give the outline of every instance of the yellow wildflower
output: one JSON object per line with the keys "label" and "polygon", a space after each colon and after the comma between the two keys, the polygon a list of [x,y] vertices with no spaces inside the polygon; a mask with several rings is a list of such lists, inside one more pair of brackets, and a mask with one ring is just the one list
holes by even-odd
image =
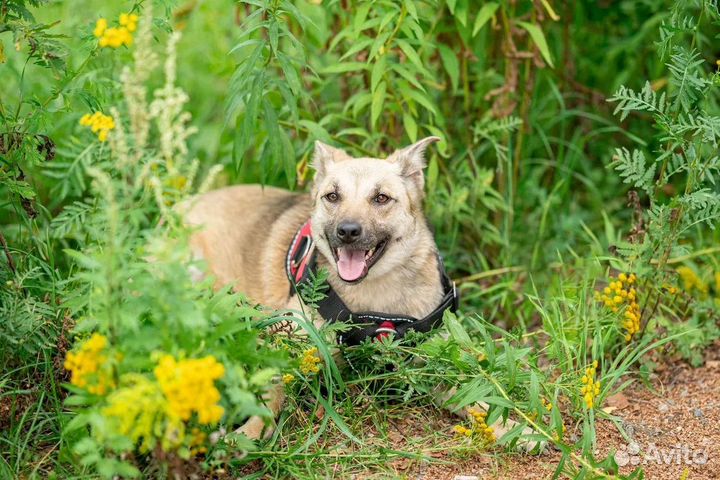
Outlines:
{"label": "yellow wildflower", "polygon": [[108,23],[106,19],[102,18],[101,18],[97,20],[95,28],[93,31],[94,36],[98,38],[102,37],[108,26]]}
{"label": "yellow wildflower", "polygon": [[134,14],[129,14],[125,13],[120,15],[119,21],[120,27],[108,27],[107,20],[103,19],[98,20],[94,32],[95,36],[99,38],[98,43],[100,47],[105,47],[118,48],[124,45],[128,47],[132,45],[133,39],[132,34],[137,28],[138,15]]}
{"label": "yellow wildflower", "polygon": [[471,432],[479,434],[480,437],[484,442],[489,444],[495,442],[496,438],[494,433],[494,429],[486,424],[486,419],[487,413],[476,407],[470,407],[467,411],[473,424]]}
{"label": "yellow wildflower", "polygon": [[468,437],[472,435],[472,430],[461,425],[456,425],[453,427],[453,431],[457,434],[462,436],[466,436]]}
{"label": "yellow wildflower", "polygon": [[178,361],[170,355],[163,355],[154,371],[161,388],[169,403],[169,408],[172,413],[184,421],[189,420],[193,412],[197,413],[199,424],[212,424],[218,422],[222,417],[224,410],[218,403],[220,399],[220,393],[215,386],[214,381],[224,376],[225,372],[224,366],[211,355],[200,359],[187,359]]}
{"label": "yellow wildflower", "polygon": [[684,285],[684,289],[689,293],[696,289],[704,297],[708,292],[708,286],[697,274],[694,270],[686,266],[681,266],[676,269],[676,271],[682,280]]}
{"label": "yellow wildflower", "polygon": [[207,437],[206,433],[196,427],[192,429],[191,434],[192,435],[189,443],[191,455],[195,455],[207,453],[207,448],[205,445],[205,441]]}
{"label": "yellow wildflower", "polygon": [[111,366],[107,362],[108,357],[106,350],[108,342],[106,337],[98,333],[94,333],[90,338],[81,345],[77,351],[68,352],[64,364],[64,368],[71,372],[71,384],[81,388],[85,388],[90,394],[103,395],[110,389],[114,387],[114,383]]}
{"label": "yellow wildflower", "polygon": [[584,374],[581,378],[581,383],[583,384],[580,390],[581,395],[583,395],[583,399],[588,409],[592,409],[594,405],[595,399],[600,393],[601,386],[600,381],[595,381],[595,377],[598,361],[594,360],[591,367],[586,368]]}
{"label": "yellow wildflower", "polygon": [[115,128],[115,124],[114,120],[111,116],[105,115],[100,112],[94,112],[92,115],[88,114],[83,115],[79,121],[80,125],[90,127],[92,132],[98,134],[98,139],[102,142],[106,141],[110,131]]}
{"label": "yellow wildflower", "polygon": [[109,419],[117,432],[131,439],[134,444],[138,445],[142,452],[151,451],[155,446],[159,435],[162,440],[162,445],[165,450],[176,448],[183,443],[185,431],[185,425],[178,416],[170,414],[168,402],[159,385],[155,382],[142,375],[130,374],[123,377],[129,385],[121,388],[112,393],[108,398],[108,406],[102,409],[103,416]]}
{"label": "yellow wildflower", "polygon": [[611,276],[609,286],[605,287],[602,295],[597,295],[595,300],[600,301],[614,313],[619,313],[621,307],[624,307],[624,318],[622,321],[622,325],[625,330],[624,337],[626,341],[630,341],[634,335],[640,331],[641,321],[641,314],[640,307],[637,301],[637,293],[635,288],[631,286],[636,282],[636,276],[632,273],[630,274],[620,273],[615,281]]}
{"label": "yellow wildflower", "polygon": [[300,362],[300,371],[306,375],[319,372],[320,368],[318,364],[322,361],[319,357],[317,347],[312,347],[304,352],[303,357]]}
{"label": "yellow wildflower", "polygon": [[285,374],[282,376],[282,380],[284,384],[288,384],[292,383],[295,379],[295,376],[291,374]]}

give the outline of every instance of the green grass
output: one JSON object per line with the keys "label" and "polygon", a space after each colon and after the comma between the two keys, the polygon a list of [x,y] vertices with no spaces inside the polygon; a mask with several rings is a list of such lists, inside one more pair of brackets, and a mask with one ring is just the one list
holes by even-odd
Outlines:
{"label": "green grass", "polygon": [[[717,303],[720,296],[717,220],[720,215],[717,151],[718,79],[713,45],[718,17],[711,2],[645,1],[604,4],[498,1],[494,16],[476,30],[478,11],[474,1],[322,2],[261,0],[257,2],[155,2],[152,49],[163,58],[170,31],[183,32],[177,48],[177,85],[190,95],[185,107],[198,131],[167,159],[162,157],[157,126],[132,162],[77,123],[83,114],[117,107],[127,132],[132,103],[122,91],[121,73],[138,47],[100,50],[91,32],[98,17],[114,20],[123,11],[147,12],[147,5],[92,0],[45,2],[8,0],[0,12],[0,231],[7,246],[0,251],[0,478],[95,478],[130,473],[130,465],[150,478],[220,469],[231,475],[254,472],[276,478],[347,478],[354,473],[394,479],[393,460],[419,466],[439,451],[449,463],[485,455],[498,471],[511,462],[515,431],[490,448],[454,437],[449,427],[461,421],[435,406],[431,392],[455,388],[454,409],[486,401],[491,421],[505,415],[530,426],[562,452],[565,462],[558,474],[571,478],[613,475],[612,461],[593,458],[596,420],[614,418],[598,409],[586,409],[580,392],[582,371],[596,360],[602,388],[595,405],[639,380],[647,382],[653,367],[646,354],[657,349],[698,365],[702,350],[719,337]],[[356,155],[378,155],[432,133],[444,138],[428,161],[426,210],[447,267],[462,291],[462,312],[438,332],[411,344],[374,345],[345,353],[350,362],[336,367],[328,355],[334,329],[283,340],[268,338],[260,327],[277,320],[252,308],[239,296],[188,281],[184,231],[166,206],[194,193],[206,177],[213,186],[257,182],[306,190],[313,140],[331,142]],[[142,453],[103,411],[110,399],[70,386],[62,364],[68,350],[78,349],[92,330],[109,337],[109,350],[124,355],[111,366],[117,389],[130,388],[129,373],[152,379],[154,352],[219,358],[228,372],[219,384],[227,429],[262,410],[257,397],[272,374],[292,373],[296,378],[273,438],[255,445],[231,435],[197,458],[189,454],[190,445],[165,447],[157,430],[158,448]],[[619,272],[637,272],[644,333],[625,343],[621,317],[592,298]],[[318,345],[325,364],[319,376],[301,374],[297,362],[311,345]],[[398,442],[396,427],[408,415],[424,419],[409,443]],[[140,82],[150,90],[163,85],[161,65]],[[578,440],[556,441],[563,424]],[[676,272],[678,266],[695,273],[694,286]],[[198,180],[192,188],[183,183],[198,169]],[[548,415],[540,398],[557,405]],[[217,428],[188,421],[209,434]],[[637,97],[647,79],[654,89]],[[638,192],[639,202],[629,202],[628,192]]]}

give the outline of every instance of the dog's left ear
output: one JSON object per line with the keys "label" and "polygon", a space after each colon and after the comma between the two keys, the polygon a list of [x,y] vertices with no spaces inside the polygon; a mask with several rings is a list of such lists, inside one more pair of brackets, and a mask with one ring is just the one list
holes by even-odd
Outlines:
{"label": "dog's left ear", "polygon": [[401,175],[415,182],[419,189],[422,190],[424,186],[424,177],[423,170],[427,164],[425,157],[425,153],[428,146],[433,143],[442,140],[436,136],[430,136],[400,150],[395,151],[387,160],[398,164],[401,169]]}
{"label": "dog's left ear", "polygon": [[315,147],[311,166],[316,172],[315,177],[316,181],[325,175],[327,168],[330,164],[350,158],[348,154],[343,150],[331,146],[319,141],[315,141]]}

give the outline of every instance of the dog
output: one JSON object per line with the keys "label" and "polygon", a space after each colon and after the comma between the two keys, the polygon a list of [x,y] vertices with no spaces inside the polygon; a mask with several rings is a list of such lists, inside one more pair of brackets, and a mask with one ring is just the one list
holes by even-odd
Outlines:
{"label": "dog", "polygon": [[[275,309],[301,310],[301,300],[296,286],[311,269],[327,269],[331,296],[330,305],[320,305],[313,321],[318,328],[327,320],[367,319],[370,326],[358,326],[346,339],[352,343],[418,328],[427,331],[437,326],[445,310],[457,305],[457,295],[444,270],[433,235],[423,212],[425,154],[428,146],[441,139],[429,136],[384,158],[353,158],[344,151],[316,141],[312,163],[315,175],[310,193],[295,193],[275,188],[250,185],[228,187],[200,195],[189,204],[184,215],[186,223],[196,229],[189,242],[195,259],[204,260],[218,287],[230,285],[253,301]],[[252,417],[238,431],[256,440],[273,432],[260,417]],[[278,382],[269,388],[265,404],[276,418],[285,400],[282,385]],[[440,397],[449,398],[446,391]],[[309,267],[308,258],[315,264]]]}

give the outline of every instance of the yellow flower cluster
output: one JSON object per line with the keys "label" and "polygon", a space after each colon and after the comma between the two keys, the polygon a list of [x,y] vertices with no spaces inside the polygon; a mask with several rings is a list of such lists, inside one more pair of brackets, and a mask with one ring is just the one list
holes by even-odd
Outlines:
{"label": "yellow flower cluster", "polygon": [[620,273],[615,281],[611,276],[609,286],[604,288],[602,294],[595,292],[595,296],[596,300],[601,301],[616,314],[624,304],[624,319],[622,324],[625,329],[625,340],[629,342],[635,334],[640,331],[641,315],[640,307],[637,301],[637,293],[634,286],[637,280],[635,274],[630,274]]}
{"label": "yellow flower cluster", "polygon": [[467,410],[473,422],[473,430],[480,433],[483,439],[487,443],[493,443],[496,439],[493,428],[488,426],[485,421],[487,414],[478,408],[472,407]]}
{"label": "yellow flower cluster", "polygon": [[205,445],[205,440],[207,439],[207,435],[202,431],[196,427],[191,432],[192,436],[189,444],[190,448],[191,455],[195,456],[195,455],[207,453],[207,448]]}
{"label": "yellow flower cluster", "polygon": [[91,127],[92,132],[98,134],[98,139],[102,142],[106,141],[110,130],[115,129],[115,122],[111,116],[105,115],[100,112],[96,112],[91,115],[86,113],[80,120],[79,125]]}
{"label": "yellow flower cluster", "polygon": [[220,394],[213,382],[224,376],[225,372],[224,366],[211,355],[200,359],[187,359],[178,361],[170,355],[163,355],[154,371],[161,388],[169,403],[169,409],[172,414],[185,421],[189,420],[193,412],[197,412],[199,424],[210,424],[215,423],[221,419],[224,412],[223,408],[216,403],[220,400]]}
{"label": "yellow flower cluster", "polygon": [[544,408],[549,412],[551,411],[553,407],[552,403],[548,401],[544,398],[542,398],[541,401]]}
{"label": "yellow flower cluster", "polygon": [[466,427],[462,425],[456,425],[453,427],[453,431],[457,434],[461,436],[465,436],[470,437],[472,434],[472,429]]}
{"label": "yellow flower cluster", "polygon": [[288,384],[292,383],[295,379],[295,376],[291,374],[285,374],[282,376],[282,380],[284,384]]}
{"label": "yellow flower cluster", "polygon": [[319,364],[321,360],[320,360],[317,347],[312,347],[304,352],[303,357],[300,362],[300,371],[306,375],[311,374],[318,373],[320,369]]}
{"label": "yellow flower cluster", "polygon": [[124,13],[119,16],[119,27],[112,27],[108,28],[108,21],[103,18],[98,19],[93,33],[99,40],[98,43],[100,47],[105,47],[118,48],[123,45],[130,47],[133,40],[132,33],[137,29],[138,15]]}
{"label": "yellow flower cluster", "polygon": [[[696,289],[704,298],[708,293],[709,289],[708,285],[704,282],[692,268],[686,266],[682,266],[675,269],[683,282],[683,287],[686,292],[691,293]],[[716,274],[716,282],[718,279],[718,274]]]}
{"label": "yellow flower cluster", "polygon": [[457,434],[463,436],[470,437],[474,434],[477,434],[482,441],[487,444],[495,442],[496,438],[494,433],[494,429],[486,424],[486,413],[478,408],[474,407],[470,407],[467,411],[472,423],[471,429],[461,425],[457,425],[453,427],[453,431]]}
{"label": "yellow flower cluster", "polygon": [[109,389],[114,387],[114,383],[111,370],[109,366],[105,364],[108,358],[106,352],[108,342],[106,337],[98,333],[94,333],[88,340],[84,342],[76,352],[68,352],[64,364],[64,368],[71,372],[71,384],[81,388],[85,388],[90,394],[102,395],[106,393]]}
{"label": "yellow flower cluster", "polygon": [[102,411],[102,415],[114,422],[115,429],[118,433],[131,439],[134,444],[138,444],[141,451],[146,452],[153,449],[158,436],[162,437],[164,449],[177,447],[184,441],[184,424],[177,416],[167,416],[168,403],[157,383],[142,375],[136,374],[129,374],[123,378],[128,381],[129,386],[123,387],[112,393],[108,398],[108,404]]}
{"label": "yellow flower cluster", "polygon": [[600,393],[601,384],[600,381],[595,381],[595,374],[598,366],[598,362],[596,359],[590,368],[586,368],[585,373],[581,379],[583,385],[580,390],[582,395],[583,395],[584,401],[588,409],[592,409],[594,405],[594,400]]}

